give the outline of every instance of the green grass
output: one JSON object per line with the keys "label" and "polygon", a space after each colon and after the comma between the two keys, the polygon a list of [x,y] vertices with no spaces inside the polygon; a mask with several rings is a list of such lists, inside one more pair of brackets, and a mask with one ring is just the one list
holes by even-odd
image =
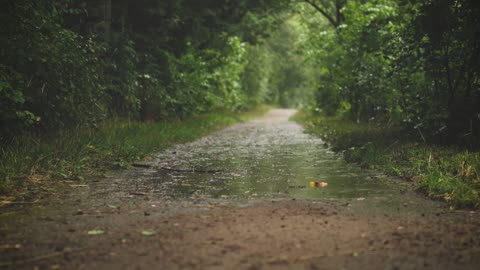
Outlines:
{"label": "green grass", "polygon": [[397,127],[392,127],[371,123],[358,124],[339,117],[325,117],[303,112],[293,118],[306,127],[307,132],[318,136],[330,143],[335,151],[343,152],[347,161],[356,163],[365,168],[374,169],[415,182],[419,189],[432,198],[441,199],[446,201],[457,207],[471,207],[476,208],[480,207],[480,152],[469,152],[469,151],[451,146],[441,146],[424,143],[419,134],[408,132]]}
{"label": "green grass", "polygon": [[31,197],[42,190],[47,190],[59,180],[82,181],[90,176],[98,176],[114,168],[126,168],[134,161],[138,160],[149,159],[149,155],[160,151],[176,143],[181,143],[191,141],[217,129],[253,118],[262,115],[268,110],[268,106],[262,106],[250,112],[236,114],[232,113],[214,113],[195,116],[185,120],[171,119],[167,121],[152,123],[117,121],[104,124],[100,129],[94,130],[85,129],[65,131],[54,136],[18,138],[14,143],[4,146],[0,149],[0,194],[12,195],[18,198],[24,197]]}

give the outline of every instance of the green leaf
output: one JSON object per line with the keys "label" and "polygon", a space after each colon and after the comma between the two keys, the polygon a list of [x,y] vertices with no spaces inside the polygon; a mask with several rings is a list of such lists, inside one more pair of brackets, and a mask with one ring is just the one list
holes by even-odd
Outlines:
{"label": "green leaf", "polygon": [[95,229],[96,230],[90,230],[86,233],[89,235],[103,235],[107,232],[103,230],[99,230]]}
{"label": "green leaf", "polygon": [[140,233],[144,236],[152,236],[156,235],[156,232],[148,230],[144,230]]}

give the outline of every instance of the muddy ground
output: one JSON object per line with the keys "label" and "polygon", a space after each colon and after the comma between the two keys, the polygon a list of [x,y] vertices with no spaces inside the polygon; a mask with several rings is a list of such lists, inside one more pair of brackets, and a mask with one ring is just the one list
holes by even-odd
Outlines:
{"label": "muddy ground", "polygon": [[[345,164],[338,155],[329,151],[321,140],[304,134],[302,127],[287,120],[295,111],[289,110],[273,110],[260,119],[218,131],[195,142],[176,146],[147,161],[139,162],[134,170],[114,173],[106,179],[92,179],[85,183],[67,183],[66,195],[56,200],[28,205],[3,206],[0,210],[0,268],[5,269],[480,269],[480,215],[475,211],[450,209],[444,203],[431,201],[416,193],[409,184],[371,171],[363,171],[353,165]],[[322,188],[309,186],[309,181],[325,181],[329,185]]]}

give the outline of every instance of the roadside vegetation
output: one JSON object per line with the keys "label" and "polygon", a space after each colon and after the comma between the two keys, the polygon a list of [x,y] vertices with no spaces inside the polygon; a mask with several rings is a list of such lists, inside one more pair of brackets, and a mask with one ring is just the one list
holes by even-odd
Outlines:
{"label": "roadside vegetation", "polygon": [[33,183],[49,179],[84,179],[88,173],[99,174],[111,166],[125,167],[133,160],[140,159],[173,143],[194,139],[213,129],[236,122],[251,111],[259,112],[258,108],[265,104],[293,107],[306,102],[310,97],[306,83],[312,80],[304,70],[302,50],[298,35],[298,23],[289,19],[294,15],[286,9],[287,3],[272,1],[215,1],[143,0],[139,1],[49,0],[33,0],[17,1],[3,0],[0,12],[0,148],[0,194],[6,194],[32,188]]}
{"label": "roadside vegetation", "polygon": [[314,101],[303,116],[298,116],[309,132],[319,135],[331,143],[336,151],[344,151],[346,160],[358,163],[365,167],[378,169],[416,182],[423,191],[430,196],[444,199],[459,207],[480,207],[480,153],[480,36],[478,32],[480,6],[478,2],[470,0],[462,1],[445,0],[439,1],[403,1],[383,0],[351,1],[305,1],[325,13],[326,23],[320,23],[321,17],[304,16],[308,31],[308,45],[310,58],[315,64],[318,74],[314,94]]}
{"label": "roadside vegetation", "polygon": [[420,134],[406,130],[398,126],[387,126],[377,123],[356,123],[342,116],[331,117],[316,115],[312,113],[300,112],[294,119],[306,126],[306,132],[320,137],[331,145],[333,150],[344,154],[344,158],[349,162],[357,163],[363,168],[382,171],[389,175],[396,176],[414,183],[417,188],[432,198],[444,200],[457,207],[469,207],[476,208],[480,207],[480,153],[469,151],[457,146],[443,146],[424,142]]}
{"label": "roadside vegetation", "polygon": [[3,148],[0,154],[0,176],[2,180],[0,187],[0,192],[4,194],[16,195],[17,199],[32,197],[47,190],[57,181],[70,181],[77,184],[82,184],[87,177],[102,178],[109,170],[129,168],[134,161],[151,160],[152,155],[174,144],[191,141],[217,129],[260,116],[266,112],[270,107],[266,106],[260,106],[256,109],[243,113],[219,112],[192,116],[184,120],[174,118],[157,122],[130,122],[123,120],[109,122],[96,129],[80,129],[64,131],[53,136],[34,136],[19,137],[11,144]]}
{"label": "roadside vegetation", "polygon": [[[263,1],[129,0],[1,0],[0,21],[0,147],[2,157],[0,186],[4,186],[3,191],[13,190],[23,177],[13,171],[32,174],[43,169],[63,178],[78,174],[75,166],[88,167],[96,151],[102,149],[113,156],[141,158],[149,146],[149,138],[130,149],[113,150],[117,141],[108,142],[115,132],[136,133],[151,128],[150,123],[165,123],[167,131],[172,119],[182,119],[186,124],[198,115],[210,115],[216,112],[243,113],[264,104],[286,107],[302,107],[312,113],[310,122],[317,123],[321,119],[344,119],[350,122],[331,122],[338,132],[376,126],[378,136],[387,139],[390,133],[400,139],[385,142],[383,150],[364,146],[370,151],[385,152],[393,149],[408,156],[418,150],[418,161],[428,155],[427,170],[439,165],[438,170],[421,178],[433,184],[423,187],[429,192],[466,206],[477,195],[468,188],[476,186],[478,163],[477,152],[480,148],[480,16],[480,2],[473,0],[419,0],[267,0]],[[408,163],[414,173],[406,173],[408,177],[421,176],[415,168],[425,168],[422,162]],[[78,152],[86,160],[70,158],[80,162],[59,162]],[[346,157],[356,161],[363,157],[354,150]],[[405,141],[412,149],[407,151],[398,148]],[[37,156],[28,151],[45,147]],[[471,180],[455,182],[458,175]],[[121,167],[124,162],[121,157],[116,163]],[[342,145],[343,139],[331,138]],[[458,183],[454,193],[452,183]]]}

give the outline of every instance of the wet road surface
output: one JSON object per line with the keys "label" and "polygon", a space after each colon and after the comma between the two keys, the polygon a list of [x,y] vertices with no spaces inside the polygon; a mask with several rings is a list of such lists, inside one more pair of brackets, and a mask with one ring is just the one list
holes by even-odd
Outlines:
{"label": "wet road surface", "polygon": [[[390,185],[381,179],[379,175],[362,171],[357,167],[345,164],[339,155],[329,151],[322,140],[303,133],[303,128],[287,119],[296,112],[292,110],[275,110],[260,119],[232,127],[213,134],[195,142],[175,147],[159,156],[149,181],[145,183],[145,190],[155,189],[166,196],[179,197],[202,196],[213,198],[229,197],[234,198],[269,197],[280,195],[285,195],[296,198],[307,198],[311,199],[328,198],[388,197],[397,186]],[[310,181],[328,181],[328,188],[320,189],[308,188]]]}
{"label": "wet road surface", "polygon": [[[443,203],[431,201],[414,192],[408,184],[373,171],[366,171],[343,161],[341,155],[331,152],[320,139],[304,134],[301,126],[288,120],[295,110],[272,110],[264,117],[215,132],[194,142],[175,146],[157,155],[152,161],[136,163],[138,168],[83,186],[77,186],[58,202],[47,204],[3,209],[0,219],[0,246],[0,266],[6,269],[478,269],[480,262],[480,218],[478,212],[449,210]],[[311,180],[329,183],[324,187],[310,187]]]}

